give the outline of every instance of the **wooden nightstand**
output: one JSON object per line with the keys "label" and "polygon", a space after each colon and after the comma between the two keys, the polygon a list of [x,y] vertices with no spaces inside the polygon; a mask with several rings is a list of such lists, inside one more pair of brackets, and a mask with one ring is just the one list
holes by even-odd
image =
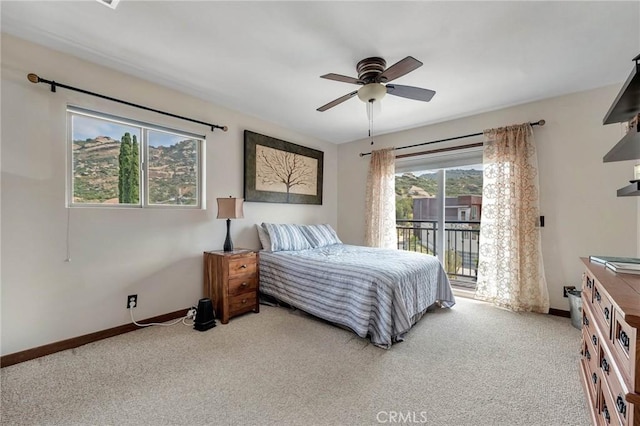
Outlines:
{"label": "wooden nightstand", "polygon": [[210,298],[213,302],[216,315],[223,324],[227,324],[230,318],[250,311],[259,312],[258,288],[259,289],[258,253],[252,250],[238,249],[231,252],[213,251],[204,252],[204,297]]}

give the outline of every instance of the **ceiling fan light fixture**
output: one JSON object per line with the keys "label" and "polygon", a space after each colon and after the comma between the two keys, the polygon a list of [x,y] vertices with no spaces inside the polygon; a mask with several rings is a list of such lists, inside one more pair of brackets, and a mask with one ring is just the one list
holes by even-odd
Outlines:
{"label": "ceiling fan light fixture", "polygon": [[387,92],[386,88],[383,84],[379,83],[370,83],[361,87],[357,92],[357,94],[360,100],[366,103],[369,102],[378,102],[385,96]]}

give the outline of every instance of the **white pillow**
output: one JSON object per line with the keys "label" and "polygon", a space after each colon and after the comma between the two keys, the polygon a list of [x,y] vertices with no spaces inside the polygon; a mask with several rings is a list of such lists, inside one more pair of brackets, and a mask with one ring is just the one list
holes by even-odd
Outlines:
{"label": "white pillow", "polygon": [[290,251],[312,249],[311,245],[305,237],[298,225],[288,224],[277,224],[263,223],[263,226],[267,232],[271,242],[271,251]]}
{"label": "white pillow", "polygon": [[302,232],[313,248],[322,247],[335,244],[342,244],[335,231],[329,224],[319,224],[317,225],[303,225],[300,227]]}
{"label": "white pillow", "polygon": [[267,251],[271,251],[271,241],[267,232],[263,226],[258,224],[256,224],[259,239],[263,250]]}

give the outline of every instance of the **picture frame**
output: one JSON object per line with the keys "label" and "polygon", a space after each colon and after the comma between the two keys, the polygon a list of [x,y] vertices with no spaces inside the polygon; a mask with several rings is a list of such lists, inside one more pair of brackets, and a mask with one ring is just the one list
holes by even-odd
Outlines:
{"label": "picture frame", "polygon": [[322,204],[324,152],[246,130],[244,134],[244,198],[246,202],[264,202],[294,204]]}

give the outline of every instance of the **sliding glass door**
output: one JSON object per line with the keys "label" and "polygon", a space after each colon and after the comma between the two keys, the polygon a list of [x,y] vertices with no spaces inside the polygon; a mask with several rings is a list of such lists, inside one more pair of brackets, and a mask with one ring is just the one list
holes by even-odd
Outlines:
{"label": "sliding glass door", "polygon": [[454,156],[450,154],[445,156],[399,161],[396,165],[396,196],[397,240],[399,249],[422,252],[435,255],[441,260],[454,286],[474,290],[477,274],[480,220],[482,212],[482,162],[481,151],[474,150]]}

